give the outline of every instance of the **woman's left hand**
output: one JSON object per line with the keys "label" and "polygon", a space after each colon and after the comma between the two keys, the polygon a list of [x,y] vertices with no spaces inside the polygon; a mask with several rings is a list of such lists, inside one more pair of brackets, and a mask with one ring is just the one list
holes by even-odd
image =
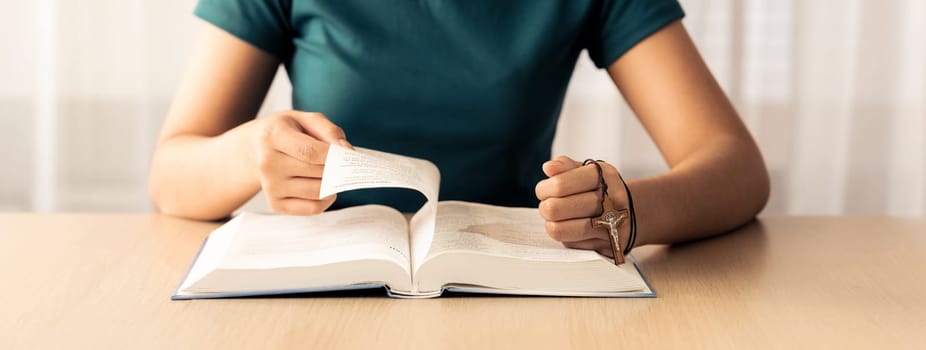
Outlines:
{"label": "woman's left hand", "polygon": [[[613,257],[607,228],[601,227],[592,227],[590,218],[597,217],[603,213],[598,171],[593,164],[583,166],[582,163],[565,156],[560,156],[543,164],[542,168],[548,178],[538,182],[535,190],[537,198],[540,200],[539,211],[546,221],[546,231],[553,239],[562,242],[564,246],[571,248],[594,250],[603,255]],[[609,188],[609,199],[613,203],[615,208],[628,208],[627,197],[617,169],[605,162],[599,162],[602,169],[602,175]],[[621,248],[626,244],[629,232],[629,221],[619,227]]]}

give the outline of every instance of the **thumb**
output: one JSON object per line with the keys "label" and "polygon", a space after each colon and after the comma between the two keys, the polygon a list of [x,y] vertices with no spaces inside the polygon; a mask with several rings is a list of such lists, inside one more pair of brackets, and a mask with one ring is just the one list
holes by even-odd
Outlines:
{"label": "thumb", "polygon": [[307,112],[295,112],[293,118],[297,121],[307,134],[330,144],[336,144],[349,149],[353,149],[353,147],[346,139],[345,131],[329,120],[324,114]]}
{"label": "thumb", "polygon": [[543,171],[548,177],[552,177],[564,172],[580,167],[581,163],[570,158],[566,156],[559,156],[551,160],[546,162],[542,164]]}

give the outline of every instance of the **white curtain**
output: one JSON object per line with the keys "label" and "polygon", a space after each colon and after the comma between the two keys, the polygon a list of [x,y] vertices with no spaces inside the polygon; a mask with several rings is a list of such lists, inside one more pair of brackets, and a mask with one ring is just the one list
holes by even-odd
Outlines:
{"label": "white curtain", "polygon": [[[682,0],[687,13],[685,23],[719,81],[731,97],[764,152],[773,180],[773,195],[765,213],[810,214],[876,214],[926,216],[926,34],[926,1],[918,0],[742,0]],[[196,0],[147,1],[141,0],[102,0],[87,1],[33,0],[0,3],[0,41],[7,50],[0,58],[0,210],[69,211],[151,211],[145,187],[149,160],[156,134],[192,46],[198,23],[190,14]],[[648,176],[667,169],[660,156],[603,71],[595,69],[583,55],[570,86],[553,152],[583,158],[592,156],[610,160],[631,177]],[[280,74],[263,111],[288,108],[289,86]],[[595,145],[586,140],[605,140]]]}

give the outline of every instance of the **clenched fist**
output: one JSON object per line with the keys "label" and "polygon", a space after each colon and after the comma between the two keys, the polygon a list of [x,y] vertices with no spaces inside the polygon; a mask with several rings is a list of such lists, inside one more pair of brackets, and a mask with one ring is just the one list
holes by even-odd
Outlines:
{"label": "clenched fist", "polygon": [[[581,163],[563,155],[543,164],[543,171],[549,177],[536,184],[536,197],[540,199],[539,212],[546,221],[546,231],[553,239],[562,242],[564,246],[571,248],[594,250],[603,255],[613,257],[607,227],[592,227],[590,218],[599,216],[602,212],[602,202],[598,171],[592,163],[583,167]],[[626,192],[616,169],[608,163],[600,162],[604,179],[610,189],[609,196],[615,208],[628,208]],[[627,244],[630,229],[628,223],[619,227],[621,248]]]}

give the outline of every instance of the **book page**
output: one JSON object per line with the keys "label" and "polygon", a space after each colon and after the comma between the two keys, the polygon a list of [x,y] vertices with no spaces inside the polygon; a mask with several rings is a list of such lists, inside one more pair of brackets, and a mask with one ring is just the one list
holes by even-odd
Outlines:
{"label": "book page", "polygon": [[220,264],[221,268],[253,269],[320,265],[346,261],[373,259],[393,261],[410,272],[410,257],[407,222],[402,214],[391,208],[379,205],[367,205],[328,212],[313,216],[292,216],[245,213],[238,218],[237,232],[224,259]]}
{"label": "book page", "polygon": [[426,259],[430,247],[434,236],[435,228],[437,203],[433,201],[429,201],[409,220],[409,239],[410,249],[412,256],[410,263],[412,274],[414,280],[414,273]]}
{"label": "book page", "polygon": [[440,183],[440,172],[434,164],[426,160],[356,147],[354,151],[336,145],[331,145],[328,152],[319,195],[324,197],[345,191],[358,189],[392,187],[416,190],[424,195],[427,200],[424,205],[411,220],[408,239],[411,253],[410,266],[417,266],[423,261],[433,236],[437,202]]}
{"label": "book page", "polygon": [[411,189],[423,193],[428,201],[437,201],[441,174],[433,163],[425,160],[357,147],[353,151],[337,145],[331,145],[326,159],[319,196],[324,197],[349,190],[386,187]]}
{"label": "book page", "polygon": [[550,238],[546,232],[544,221],[535,208],[510,208],[473,203],[448,201],[438,203],[435,233],[425,260],[449,251],[467,251],[483,254],[510,257],[527,260],[567,262],[600,260],[601,256],[594,251],[567,249],[561,243]]}

